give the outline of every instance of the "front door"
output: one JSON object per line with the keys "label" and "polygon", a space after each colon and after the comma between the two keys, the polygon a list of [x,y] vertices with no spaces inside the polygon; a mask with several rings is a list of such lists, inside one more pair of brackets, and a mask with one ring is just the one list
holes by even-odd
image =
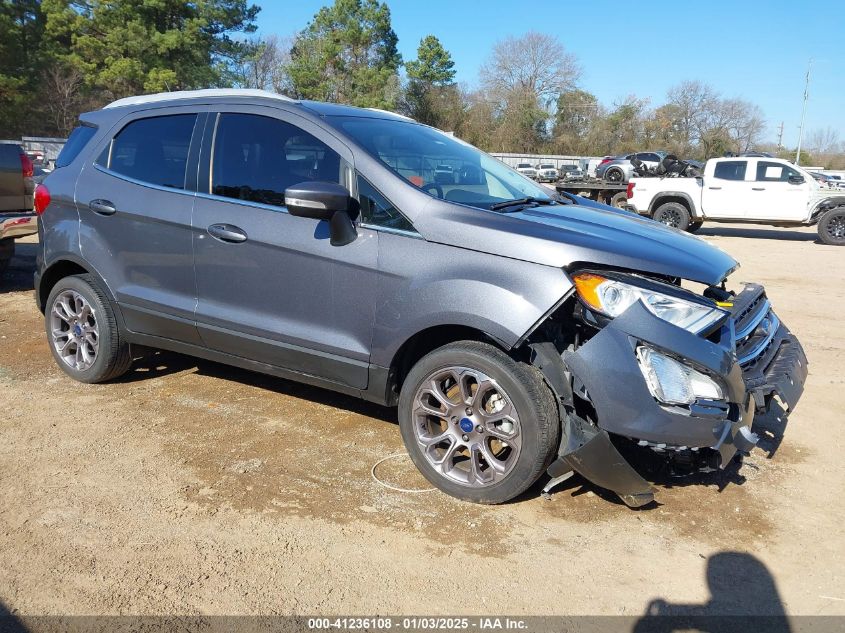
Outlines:
{"label": "front door", "polygon": [[747,218],[757,220],[802,220],[806,214],[807,203],[813,183],[807,181],[799,171],[782,163],[758,159],[754,171],[755,178],[752,184],[753,204],[749,205]]}
{"label": "front door", "polygon": [[297,115],[276,109],[246,106],[218,113],[205,138],[213,139],[207,182],[201,184],[193,215],[198,328],[205,344],[212,349],[360,389],[366,388],[377,284],[378,234],[362,227],[355,242],[338,248],[330,244],[328,222],[290,216],[284,206],[284,189],[303,181],[329,181],[351,186],[353,157],[347,148],[335,138]]}

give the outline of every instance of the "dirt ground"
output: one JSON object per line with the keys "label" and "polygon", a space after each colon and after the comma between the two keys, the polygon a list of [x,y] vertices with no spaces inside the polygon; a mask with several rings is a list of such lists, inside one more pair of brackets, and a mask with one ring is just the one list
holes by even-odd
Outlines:
{"label": "dirt ground", "polygon": [[[690,480],[661,480],[656,508],[634,512],[576,476],[543,501],[537,487],[515,502],[494,508],[462,503],[437,492],[399,493],[373,481],[370,468],[381,458],[403,452],[394,412],[329,392],[170,353],[151,354],[117,383],[89,386],[71,381],[53,362],[32,293],[35,243],[20,243],[9,274],[0,284],[0,611],[24,614],[642,614],[648,610],[695,607],[721,613],[845,614],[845,538],[843,530],[845,345],[841,316],[845,310],[845,249],[820,245],[813,231],[734,226],[702,229],[701,236],[739,258],[743,266],[732,279],[763,282],[778,313],[803,342],[811,364],[804,397],[788,420],[773,414],[756,422],[763,441],[742,467]],[[376,474],[396,486],[427,488],[405,457],[385,461]]]}

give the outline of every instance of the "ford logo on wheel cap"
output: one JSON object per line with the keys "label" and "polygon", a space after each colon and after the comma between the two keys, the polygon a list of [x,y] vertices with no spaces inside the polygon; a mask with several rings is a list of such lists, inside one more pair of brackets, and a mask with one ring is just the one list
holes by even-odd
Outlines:
{"label": "ford logo on wheel cap", "polygon": [[474,423],[466,417],[461,420],[459,426],[464,433],[470,433],[474,427]]}

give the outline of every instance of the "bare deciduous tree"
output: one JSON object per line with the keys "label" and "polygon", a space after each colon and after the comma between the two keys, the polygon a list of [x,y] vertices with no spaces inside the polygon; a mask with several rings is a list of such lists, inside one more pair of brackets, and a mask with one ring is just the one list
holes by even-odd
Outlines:
{"label": "bare deciduous tree", "polygon": [[274,34],[263,39],[255,39],[250,43],[256,47],[256,53],[244,59],[236,70],[237,78],[237,84],[241,87],[269,90],[281,93],[287,93],[291,91],[291,84],[287,69],[290,61],[290,53],[292,38],[280,38]]}
{"label": "bare deciduous tree", "polygon": [[813,131],[809,136],[807,142],[807,146],[812,152],[825,155],[835,153],[839,148],[839,132],[833,128],[829,126],[826,128],[819,128]]}
{"label": "bare deciduous tree", "polygon": [[83,81],[83,76],[77,69],[58,65],[53,65],[44,70],[41,90],[48,97],[41,100],[46,113],[58,134],[65,136],[69,134],[75,125],[81,108]]}
{"label": "bare deciduous tree", "polygon": [[505,97],[512,93],[535,95],[541,106],[547,109],[552,107],[561,93],[574,87],[581,74],[581,69],[575,56],[567,52],[561,42],[554,36],[531,31],[518,38],[509,37],[496,43],[489,59],[481,70],[482,83],[487,90],[498,97]]}

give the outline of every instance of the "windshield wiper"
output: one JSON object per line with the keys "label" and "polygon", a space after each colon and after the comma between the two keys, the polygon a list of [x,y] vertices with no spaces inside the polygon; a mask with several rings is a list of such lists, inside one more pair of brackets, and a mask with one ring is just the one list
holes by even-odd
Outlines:
{"label": "windshield wiper", "polygon": [[543,205],[553,204],[556,201],[549,199],[540,199],[533,197],[526,197],[495,203],[488,208],[491,210],[497,210],[513,206],[532,204]]}

